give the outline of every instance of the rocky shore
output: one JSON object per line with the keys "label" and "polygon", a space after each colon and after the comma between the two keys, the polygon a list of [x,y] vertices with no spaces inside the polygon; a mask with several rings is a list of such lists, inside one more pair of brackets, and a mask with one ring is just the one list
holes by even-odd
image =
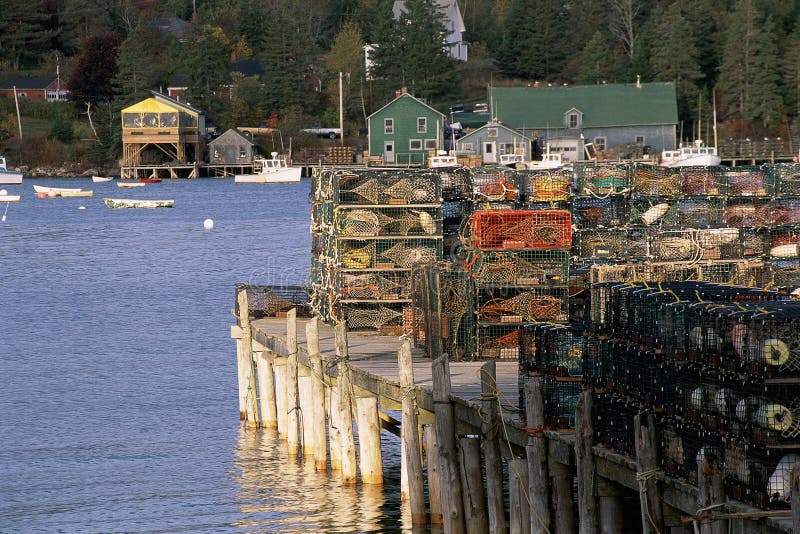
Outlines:
{"label": "rocky shore", "polygon": [[43,178],[47,177],[58,178],[81,177],[100,176],[108,176],[119,177],[120,173],[118,168],[100,168],[77,164],[71,164],[62,166],[46,166],[30,167],[23,165],[14,169],[23,173],[24,177],[28,177]]}

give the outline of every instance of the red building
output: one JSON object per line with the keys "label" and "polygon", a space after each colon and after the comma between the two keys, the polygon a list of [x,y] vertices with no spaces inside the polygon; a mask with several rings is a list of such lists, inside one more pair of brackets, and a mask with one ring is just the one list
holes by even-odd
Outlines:
{"label": "red building", "polygon": [[0,97],[14,99],[14,88],[16,88],[18,98],[25,99],[36,102],[64,102],[68,100],[69,94],[66,81],[57,76],[46,76],[42,77],[30,77],[12,78],[0,80]]}

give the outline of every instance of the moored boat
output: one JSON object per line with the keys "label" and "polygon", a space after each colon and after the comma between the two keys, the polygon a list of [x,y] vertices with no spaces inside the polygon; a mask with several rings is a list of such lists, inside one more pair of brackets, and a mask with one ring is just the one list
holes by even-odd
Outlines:
{"label": "moored boat", "polygon": [[50,187],[37,185],[33,185],[34,191],[38,194],[44,194],[50,196],[60,196],[64,193],[77,193],[83,190],[80,188],[70,188]]}
{"label": "moored boat", "polygon": [[719,166],[721,163],[721,159],[717,152],[716,147],[705,146],[702,140],[697,139],[692,145],[686,146],[681,146],[676,150],[663,150],[661,156],[661,165],[666,167],[705,166]]}
{"label": "moored boat", "polygon": [[123,188],[143,187],[147,184],[140,182],[119,181],[117,184],[118,187]]}
{"label": "moored boat", "polygon": [[542,155],[542,160],[533,160],[525,162],[525,168],[529,170],[557,169],[563,166],[563,161],[560,153],[551,152],[548,144],[545,151]]}
{"label": "moored boat", "polygon": [[140,178],[139,180],[140,182],[145,184],[150,183],[161,183],[163,179],[159,178]]}
{"label": "moored boat", "polygon": [[93,176],[92,175],[92,180],[94,183],[98,183],[109,182],[113,180],[113,177]]}
{"label": "moored boat", "polygon": [[428,167],[433,168],[445,168],[450,167],[450,168],[459,166],[458,161],[456,156],[452,155],[448,155],[445,153],[439,153],[438,155],[432,156],[428,159]]}
{"label": "moored boat", "polygon": [[0,194],[0,202],[16,202],[20,201],[21,195]]}
{"label": "moored boat", "polygon": [[93,190],[82,190],[78,191],[67,191],[61,192],[59,196],[64,197],[89,197],[93,196]]}
{"label": "moored boat", "polygon": [[109,198],[104,198],[103,200],[106,206],[113,209],[124,208],[143,208],[147,209],[158,208],[172,208],[174,205],[174,199],[131,199]]}
{"label": "moored boat", "polygon": [[17,185],[22,183],[23,175],[21,172],[19,172],[8,170],[5,156],[0,156],[0,184],[5,185]]}
{"label": "moored boat", "polygon": [[237,174],[234,178],[234,183],[296,183],[301,181],[301,167],[292,167],[288,165],[285,158],[278,156],[277,152],[273,152],[270,159],[259,159],[254,162],[261,165],[260,171],[249,174]]}

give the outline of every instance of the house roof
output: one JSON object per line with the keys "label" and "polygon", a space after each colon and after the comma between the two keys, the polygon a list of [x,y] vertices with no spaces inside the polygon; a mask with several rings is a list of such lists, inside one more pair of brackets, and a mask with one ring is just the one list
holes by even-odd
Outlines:
{"label": "house roof", "polygon": [[167,95],[161,93],[157,91],[151,91],[151,93],[156,100],[161,101],[173,106],[184,110],[194,114],[204,114],[205,112],[188,104],[184,102],[179,101]]}
{"label": "house roof", "polygon": [[671,82],[661,83],[624,84],[612,84],[558,87],[489,87],[489,98],[495,116],[501,121],[518,129],[563,127],[565,119],[564,114],[573,107],[582,113],[582,127],[602,127],[632,125],[677,124],[678,120],[675,84]]}
{"label": "house roof", "polygon": [[[22,77],[5,79],[0,81],[0,88],[5,89],[11,89],[15,87],[19,90],[31,90],[36,89],[41,90],[45,89],[57,79],[55,76],[42,76],[40,77]],[[62,78],[62,83],[66,90],[66,83]]]}
{"label": "house roof", "polygon": [[513,136],[531,142],[532,138],[511,127],[496,121],[490,121],[473,131],[467,134],[460,139],[462,140],[477,136],[484,130],[490,128],[497,128],[506,131]]}
{"label": "house roof", "polygon": [[385,109],[405,97],[410,98],[417,102],[421,105],[429,109],[444,119],[445,115],[425,103],[421,100],[415,97],[408,93],[403,93],[367,117],[368,121],[374,116],[380,113]]}
{"label": "house roof", "polygon": [[208,143],[209,145],[224,144],[231,144],[232,142],[239,141],[237,144],[247,144],[251,146],[256,144],[244,134],[235,128],[231,128],[213,140]]}
{"label": "house roof", "polygon": [[241,60],[232,61],[228,69],[229,80],[234,72],[240,73],[246,77],[256,76],[259,79],[263,79],[264,75],[264,70],[261,64],[258,60],[250,58],[240,59]]}

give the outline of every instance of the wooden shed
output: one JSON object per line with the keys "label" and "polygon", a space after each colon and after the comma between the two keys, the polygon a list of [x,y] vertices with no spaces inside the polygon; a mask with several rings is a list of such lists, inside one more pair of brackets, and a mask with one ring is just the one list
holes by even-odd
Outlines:
{"label": "wooden shed", "polygon": [[209,163],[214,164],[233,165],[252,164],[253,160],[255,143],[245,134],[236,129],[230,129],[221,135],[208,143],[209,153]]}

